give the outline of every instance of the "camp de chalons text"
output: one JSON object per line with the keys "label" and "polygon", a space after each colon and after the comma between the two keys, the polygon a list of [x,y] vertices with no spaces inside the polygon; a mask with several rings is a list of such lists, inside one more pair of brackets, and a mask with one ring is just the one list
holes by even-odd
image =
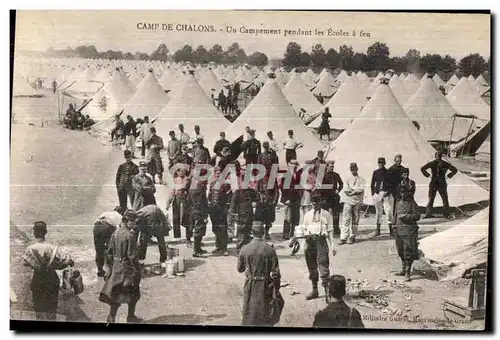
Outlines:
{"label": "camp de chalons text", "polygon": [[[299,29],[284,29],[262,28],[251,28],[244,26],[237,27],[231,26],[226,26],[225,29],[218,30],[230,34],[240,33],[238,34],[257,35],[273,35],[294,36],[326,36],[349,37],[359,36],[360,37],[370,37],[370,33],[362,30],[349,30],[329,28],[323,29],[318,29],[318,28],[306,30],[298,28]],[[137,22],[137,29],[142,30],[155,30],[172,31],[195,32],[204,32],[209,33],[218,32],[214,25],[193,24],[171,23],[159,23]]]}

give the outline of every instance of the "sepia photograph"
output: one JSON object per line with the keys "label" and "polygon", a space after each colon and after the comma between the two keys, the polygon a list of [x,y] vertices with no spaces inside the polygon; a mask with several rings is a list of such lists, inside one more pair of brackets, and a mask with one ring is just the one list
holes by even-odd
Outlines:
{"label": "sepia photograph", "polygon": [[484,331],[488,327],[492,288],[490,222],[491,172],[491,13],[487,11],[452,12],[197,10],[11,10],[10,135],[10,330],[23,331],[49,324],[55,330],[83,324],[106,327],[149,327],[170,326],[243,329],[324,330],[391,330]]}

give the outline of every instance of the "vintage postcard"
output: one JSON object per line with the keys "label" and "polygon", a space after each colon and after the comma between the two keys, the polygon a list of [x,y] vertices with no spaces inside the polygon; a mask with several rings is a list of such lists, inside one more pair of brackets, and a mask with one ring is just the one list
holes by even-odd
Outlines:
{"label": "vintage postcard", "polygon": [[383,329],[484,330],[486,326],[490,214],[491,64],[489,13],[433,13],[265,11],[16,11],[12,74],[10,212],[10,293],[11,327],[23,330],[23,321],[58,322],[63,327],[76,322],[106,325],[163,325]]}

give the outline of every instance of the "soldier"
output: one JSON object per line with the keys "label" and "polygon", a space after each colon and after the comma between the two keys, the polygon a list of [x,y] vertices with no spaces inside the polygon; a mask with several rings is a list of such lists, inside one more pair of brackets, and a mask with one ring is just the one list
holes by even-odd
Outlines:
{"label": "soldier", "polygon": [[[242,321],[242,325],[253,326],[271,326],[274,322],[270,319],[271,309],[271,302],[273,298],[273,289],[276,295],[279,291],[281,277],[280,273],[278,257],[274,248],[261,239],[264,235],[264,227],[260,221],[254,221],[252,228],[253,240],[242,248],[239,254],[237,269],[239,273],[245,272],[246,276],[244,291],[244,296]],[[283,308],[284,301],[282,300],[281,308]]]}
{"label": "soldier", "polygon": [[221,184],[217,181],[220,175],[220,169],[215,166],[214,171],[215,180],[211,182],[208,197],[210,213],[210,217],[212,224],[212,230],[215,236],[215,249],[212,253],[214,254],[228,256],[227,245],[228,247],[228,227],[227,222],[228,206],[231,188],[229,184],[225,183]]}
{"label": "soldier", "polygon": [[167,245],[165,242],[165,236],[168,236],[170,227],[167,218],[160,208],[153,204],[145,206],[137,211],[138,223],[138,230],[140,234],[138,253],[139,259],[140,261],[144,261],[146,257],[147,246],[152,236],[156,236],[158,245],[160,257],[159,261],[162,263],[167,260]]}
{"label": "soldier", "polygon": [[342,197],[341,198],[344,203],[343,212],[343,221],[344,225],[342,226],[340,239],[338,243],[339,245],[355,243],[357,231],[359,223],[361,205],[363,201],[365,186],[365,181],[358,173],[358,167],[356,163],[351,163],[350,166],[351,176],[346,179]]}
{"label": "soldier", "polygon": [[[177,160],[177,164],[184,164],[188,166],[187,170],[189,176],[192,166],[193,168],[193,159],[188,153],[188,146],[185,144],[181,146],[181,154],[178,158]],[[175,173],[174,176],[176,175]]]}
{"label": "soldier", "polygon": [[[281,203],[285,204],[285,215],[283,227],[283,239],[288,240],[294,233],[294,228],[300,223],[300,212],[301,190],[295,187],[300,184],[300,171],[297,171],[298,163],[296,160],[290,160],[288,168],[288,174],[282,180],[280,184],[281,192]],[[290,186],[286,186],[287,182],[285,178],[291,176]]]}
{"label": "soldier", "polygon": [[269,176],[267,176],[258,182],[258,188],[259,200],[257,203],[255,213],[255,219],[262,222],[265,226],[265,232],[264,237],[267,241],[271,239],[269,232],[276,217],[276,206],[278,202],[279,196],[279,186],[277,180],[271,185],[269,185]]}
{"label": "soldier", "polygon": [[[426,209],[425,218],[432,218],[433,216],[432,212],[435,196],[439,191],[443,204],[443,213],[446,218],[450,218],[449,207],[446,178],[451,179],[458,171],[456,167],[442,159],[443,154],[440,150],[435,153],[435,160],[427,163],[421,169],[422,174],[426,177],[431,177],[431,180],[429,184],[429,200]],[[427,171],[429,168],[431,170],[432,178]],[[446,173],[449,171],[448,176]]]}
{"label": "soldier", "polygon": [[200,182],[197,188],[191,189],[189,191],[190,222],[189,230],[185,231],[189,244],[191,236],[194,236],[193,253],[193,257],[205,257],[204,255],[207,251],[201,248],[202,244],[202,239],[206,232],[206,228],[208,216],[208,203],[206,193],[206,186]]}
{"label": "soldier", "polygon": [[147,173],[147,163],[144,161],[139,161],[139,173],[133,178],[132,183],[134,191],[134,198],[133,209],[136,211],[147,205],[152,204],[156,204],[155,196],[154,195],[156,191],[153,179],[151,175]]}
{"label": "soldier", "polygon": [[132,161],[132,153],[127,149],[124,153],[124,157],[126,162],[121,164],[118,168],[116,175],[116,185],[119,201],[119,203],[123,210],[127,210],[127,195],[129,199],[132,207],[134,203],[134,191],[132,183],[133,178],[139,173],[139,169],[137,165]]}
{"label": "soldier", "polygon": [[190,178],[188,176],[188,170],[182,167],[177,169],[176,174],[174,177],[174,187],[168,191],[166,210],[169,210],[172,205],[172,211],[173,233],[174,239],[179,239],[181,236],[181,231],[180,227],[183,226],[187,231],[189,228],[189,202],[188,193],[191,182]]}
{"label": "soldier", "polygon": [[196,139],[195,146],[193,150],[193,160],[194,164],[209,164],[210,162],[210,154],[209,150],[205,147],[204,148],[204,143],[203,136],[202,138],[201,136]]}
{"label": "soldier", "polygon": [[385,210],[390,236],[394,235],[392,226],[394,222],[393,217],[394,199],[392,194],[394,191],[392,187],[393,183],[390,172],[385,167],[386,162],[384,157],[378,157],[378,168],[373,173],[371,183],[371,193],[375,204],[376,214],[376,230],[371,235],[372,237],[376,237],[380,235],[382,216]]}
{"label": "soldier", "polygon": [[105,273],[104,269],[103,269],[105,261],[105,256],[108,245],[112,235],[121,222],[124,210],[121,206],[117,206],[113,211],[109,212],[105,212],[100,215],[97,219],[94,224],[93,234],[95,250],[96,254],[95,256],[95,260],[98,271],[97,276],[100,277],[104,277]]}
{"label": "soldier", "polygon": [[259,164],[263,165],[266,169],[266,175],[269,176],[271,172],[273,166],[279,164],[279,160],[277,155],[275,151],[274,150],[270,148],[270,145],[268,141],[264,141],[262,145],[264,150],[259,156]]}
{"label": "soldier", "polygon": [[232,187],[232,195],[228,215],[228,224],[237,224],[238,243],[236,249],[239,251],[243,246],[251,241],[251,229],[254,215],[253,212],[253,205],[257,200],[257,194],[255,190],[247,186],[243,187],[243,175],[237,172],[238,178],[238,184],[236,188]]}
{"label": "soldier", "polygon": [[260,141],[255,138],[255,130],[251,129],[249,133],[249,139],[242,144],[243,151],[243,155],[245,159],[247,165],[250,164],[258,164],[259,155],[261,154],[261,145]]}
{"label": "soldier", "polygon": [[223,157],[221,152],[225,147],[229,148],[231,145],[231,144],[226,138],[225,132],[220,132],[220,139],[215,143],[213,151],[217,156],[222,157]]}
{"label": "soldier", "polygon": [[324,204],[322,208],[330,212],[332,216],[333,222],[334,231],[334,235],[340,235],[340,229],[339,224],[341,207],[340,202],[340,197],[339,193],[343,190],[343,182],[339,174],[334,171],[334,161],[329,161],[327,164],[327,169],[323,179],[323,185],[330,185],[332,188],[325,189],[321,189],[322,197]]}
{"label": "soldier", "polygon": [[321,209],[321,205],[323,204],[320,192],[313,192],[311,199],[313,203],[313,209],[304,216],[304,232],[306,239],[304,250],[307,266],[309,273],[309,278],[312,283],[312,290],[310,294],[306,296],[306,300],[310,300],[319,297],[318,283],[320,277],[325,290],[326,303],[330,302],[329,301],[328,285],[330,276],[329,265],[329,243],[332,250],[332,253],[335,257],[336,251],[333,245],[333,222],[330,214],[325,210]]}
{"label": "soldier", "polygon": [[[150,173],[153,177],[153,181],[155,184],[155,175],[158,174],[159,182],[160,184],[164,184],[163,181],[163,177],[164,167],[162,161],[160,152],[164,149],[164,144],[162,138],[156,134],[156,130],[154,126],[150,128],[151,136],[146,145],[148,149],[151,159],[149,163],[149,167]],[[170,142],[169,145],[170,148]]]}
{"label": "soldier", "polygon": [[169,169],[174,165],[176,164],[177,160],[177,159],[181,153],[181,145],[180,141],[176,138],[175,133],[174,131],[170,131],[168,135],[172,138],[171,139],[168,143],[167,149],[169,161]]}
{"label": "soldier", "polygon": [[137,236],[134,232],[136,225],[137,216],[135,212],[129,210],[124,213],[121,225],[112,235],[107,252],[107,264],[111,270],[105,277],[105,283],[99,295],[99,301],[106,303],[110,305],[110,311],[106,321],[109,323],[114,323],[118,309],[122,303],[128,304],[128,311],[127,322],[136,322],[140,321],[135,314],[136,305],[140,297],[141,266],[139,262],[139,258],[137,248]]}

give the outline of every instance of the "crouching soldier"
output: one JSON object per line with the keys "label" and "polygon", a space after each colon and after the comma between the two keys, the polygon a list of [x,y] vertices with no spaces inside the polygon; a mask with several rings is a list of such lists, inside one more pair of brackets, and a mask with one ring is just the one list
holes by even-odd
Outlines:
{"label": "crouching soldier", "polygon": [[94,240],[94,245],[96,254],[95,256],[95,260],[98,272],[97,273],[97,277],[104,277],[105,273],[104,268],[106,250],[107,250],[111,236],[120,224],[122,220],[122,215],[124,210],[121,206],[117,206],[113,211],[109,212],[105,212],[98,217],[94,224],[93,234]]}
{"label": "crouching soldier", "polygon": [[170,226],[167,217],[159,207],[153,204],[150,204],[137,211],[138,223],[138,230],[140,234],[138,252],[140,261],[144,261],[146,257],[147,247],[152,236],[156,236],[159,249],[160,258],[159,260],[161,264],[167,260],[167,245],[164,238],[169,235]]}

